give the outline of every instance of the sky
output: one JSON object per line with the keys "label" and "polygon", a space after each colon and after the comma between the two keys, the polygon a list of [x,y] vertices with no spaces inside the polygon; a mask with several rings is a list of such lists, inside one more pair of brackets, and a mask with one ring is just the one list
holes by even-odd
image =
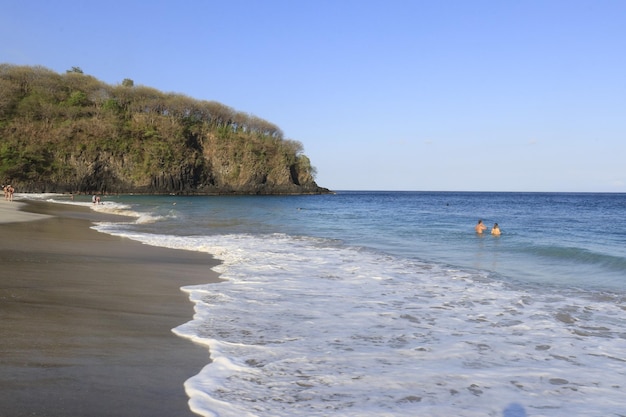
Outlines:
{"label": "sky", "polygon": [[278,125],[289,139],[300,141],[317,171],[317,184],[335,190],[496,191],[626,192],[626,0],[493,0],[192,0],[168,1],[118,0],[98,1],[0,0],[0,63],[42,66],[62,74],[73,67],[114,86],[129,77],[134,83],[203,100],[215,101]]}

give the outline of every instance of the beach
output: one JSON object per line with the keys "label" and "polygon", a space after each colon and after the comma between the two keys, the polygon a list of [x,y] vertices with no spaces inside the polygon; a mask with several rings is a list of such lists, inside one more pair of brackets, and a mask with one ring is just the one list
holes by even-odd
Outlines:
{"label": "beach", "polygon": [[[26,221],[0,224],[0,264],[3,268],[0,290],[0,416],[191,416],[193,412],[205,416],[313,417],[448,416],[470,417],[526,415],[535,417],[612,416],[623,415],[626,347],[625,299],[626,194],[544,193],[352,192],[314,196],[227,196],[109,195],[95,208],[87,195],[18,194]],[[474,226],[480,217],[489,226],[499,222],[502,236],[476,235]],[[0,219],[11,219],[17,205],[0,202]],[[612,228],[597,228],[598,218]]]}
{"label": "beach", "polygon": [[219,281],[218,274],[210,269],[218,262],[207,254],[154,247],[124,238],[107,235],[90,229],[92,222],[116,219],[84,207],[38,202],[5,202],[0,202],[0,264],[2,271],[0,288],[0,415],[9,417],[32,416],[192,416],[183,384],[210,361],[207,348],[175,335],[171,330],[193,318],[193,305],[179,287]]}

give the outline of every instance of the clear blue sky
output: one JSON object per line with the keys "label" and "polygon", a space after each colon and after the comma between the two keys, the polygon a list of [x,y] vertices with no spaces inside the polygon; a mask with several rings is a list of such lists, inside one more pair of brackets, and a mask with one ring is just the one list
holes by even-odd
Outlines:
{"label": "clear blue sky", "polygon": [[0,0],[0,62],[23,65],[40,65],[61,73],[75,66],[105,82],[116,85],[126,78],[162,91],[181,93],[197,99],[217,101],[277,124],[290,139],[301,141],[318,172],[317,184],[337,190],[597,191],[626,192],[626,1],[592,0],[483,1],[451,0],[315,0],[125,1]]}

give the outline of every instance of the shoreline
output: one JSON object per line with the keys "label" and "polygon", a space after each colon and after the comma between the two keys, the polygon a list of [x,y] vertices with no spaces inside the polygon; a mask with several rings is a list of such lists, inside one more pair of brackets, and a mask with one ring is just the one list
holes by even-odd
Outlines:
{"label": "shoreline", "polygon": [[35,213],[24,211],[21,209],[28,207],[28,204],[17,201],[8,202],[4,198],[0,198],[0,224],[32,221],[44,219],[49,217],[48,215]]}
{"label": "shoreline", "polygon": [[193,305],[180,287],[220,281],[218,274],[210,268],[220,264],[208,254],[148,246],[129,239],[107,235],[90,229],[92,222],[119,219],[123,217],[98,213],[84,207],[42,202],[0,201],[0,261],[3,271],[0,281],[0,351],[0,408],[3,414],[14,417],[35,415],[53,417],[70,416],[196,416],[189,408],[183,383],[198,373],[210,360],[207,348],[173,334],[172,329],[191,320],[194,314]]}

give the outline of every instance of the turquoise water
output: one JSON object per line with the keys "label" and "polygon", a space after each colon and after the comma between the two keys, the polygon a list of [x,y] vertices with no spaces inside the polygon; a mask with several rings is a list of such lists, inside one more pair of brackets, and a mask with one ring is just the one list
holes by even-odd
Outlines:
{"label": "turquoise water", "polygon": [[[576,415],[619,416],[626,408],[626,297],[626,194],[363,192],[340,192],[335,195],[275,197],[110,196],[93,209],[131,214],[136,221],[95,226],[102,232],[125,236],[153,245],[208,252],[223,262],[217,269],[227,281],[184,288],[195,305],[196,315],[173,332],[207,346],[213,362],[185,383],[192,410],[204,416],[565,416]],[[499,222],[502,236],[476,235],[473,228],[479,218],[489,227]]]}
{"label": "turquoise water", "polygon": [[[561,286],[573,286],[590,289],[626,289],[626,194],[492,193],[364,192],[341,192],[336,195],[289,197],[114,197],[109,202],[128,203],[138,210],[145,210],[162,217],[159,222],[136,225],[133,230],[169,234],[190,235],[248,233],[258,235],[273,233],[284,233],[294,236],[308,236],[338,240],[347,245],[363,247],[406,258],[443,263],[464,268],[475,268],[501,275],[501,279]],[[504,235],[495,239],[488,235],[477,237],[472,229],[480,217],[490,229],[494,222],[500,223]]]}

